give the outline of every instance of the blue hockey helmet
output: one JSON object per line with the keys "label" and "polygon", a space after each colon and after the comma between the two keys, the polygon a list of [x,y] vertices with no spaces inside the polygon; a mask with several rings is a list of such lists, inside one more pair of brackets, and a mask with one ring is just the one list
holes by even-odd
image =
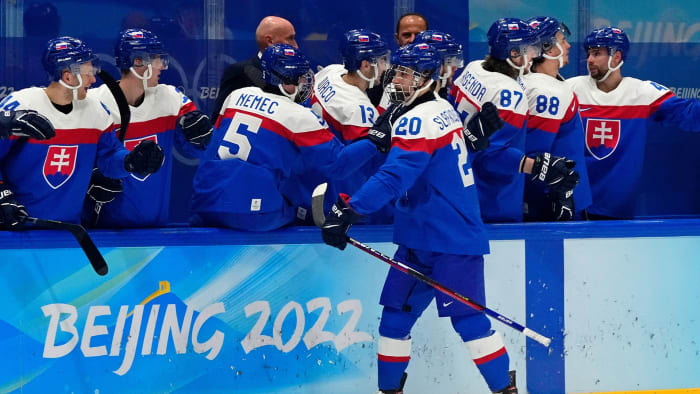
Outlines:
{"label": "blue hockey helmet", "polygon": [[426,30],[416,35],[413,43],[427,43],[433,46],[441,57],[444,64],[448,64],[452,66],[461,67],[463,66],[463,56],[462,45],[458,43],[456,39],[451,34],[433,30]]}
{"label": "blue hockey helmet", "polygon": [[566,39],[572,34],[565,24],[552,17],[539,17],[531,18],[525,22],[534,30],[544,53],[552,49],[557,43],[556,34],[559,32],[563,34]]}
{"label": "blue hockey helmet", "polygon": [[[264,81],[273,86],[278,86],[282,94],[297,102],[303,102],[310,95],[313,84],[313,75],[310,62],[307,57],[296,48],[287,44],[278,43],[272,45],[265,49],[262,55],[261,60]],[[297,86],[295,93],[289,94],[283,89],[282,84],[288,84]]]}
{"label": "blue hockey helmet", "polygon": [[425,43],[412,43],[398,49],[392,57],[392,67],[399,66],[410,69],[429,79],[438,80],[442,61],[441,57],[437,50],[433,45]]}
{"label": "blue hockey helmet", "polygon": [[63,72],[67,70],[78,76],[81,72],[81,65],[90,62],[92,63],[92,70],[87,70],[94,75],[99,71],[99,62],[97,57],[89,47],[79,39],[66,36],[62,36],[48,41],[42,57],[42,64],[51,81],[60,81]]}
{"label": "blue hockey helmet", "polygon": [[127,29],[120,32],[115,47],[115,58],[116,66],[122,70],[128,70],[133,67],[135,59],[140,59],[146,65],[151,64],[156,57],[160,58],[163,69],[167,69],[169,61],[168,57],[161,40],[153,33],[147,30],[141,29]]}
{"label": "blue hockey helmet", "polygon": [[388,60],[389,51],[386,43],[380,35],[364,29],[354,29],[346,32],[340,43],[340,50],[344,66],[348,72],[357,71],[360,67],[363,60],[367,60],[371,63],[376,64],[383,61],[388,64]]}
{"label": "blue hockey helmet", "polygon": [[621,29],[613,27],[605,27],[603,28],[595,29],[587,36],[584,42],[584,48],[587,52],[591,48],[607,48],[609,55],[613,55],[617,50],[621,51],[622,59],[624,61],[630,46],[629,39],[626,33]]}
{"label": "blue hockey helmet", "polygon": [[[499,60],[508,60],[515,52],[518,56],[526,53],[525,47],[533,48],[537,46],[538,38],[534,30],[525,22],[517,18],[501,18],[494,22],[489,29],[487,33],[487,37],[489,46],[489,56]],[[540,56],[538,50],[536,56]]]}
{"label": "blue hockey helmet", "polygon": [[[412,43],[399,48],[392,56],[391,67],[389,72],[387,72],[383,83],[385,90],[388,94],[391,101],[397,103],[401,102],[409,106],[421,92],[429,88],[433,84],[424,82],[427,80],[438,81],[440,78],[440,73],[442,60],[437,50],[433,45],[425,43]],[[398,76],[399,80],[395,81]]]}

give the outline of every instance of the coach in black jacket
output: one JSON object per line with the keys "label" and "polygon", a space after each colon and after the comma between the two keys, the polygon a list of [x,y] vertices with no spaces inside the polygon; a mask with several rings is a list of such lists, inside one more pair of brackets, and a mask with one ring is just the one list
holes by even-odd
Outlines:
{"label": "coach in black jacket", "polygon": [[212,122],[216,121],[224,101],[230,93],[237,89],[250,86],[256,86],[261,88],[265,85],[262,76],[262,70],[260,58],[262,53],[268,46],[278,43],[283,43],[298,47],[295,37],[295,30],[291,22],[283,18],[274,16],[268,16],[262,19],[256,30],[256,42],[260,51],[256,55],[249,59],[235,63],[230,66],[225,70],[221,79],[218,95],[216,99],[212,116]]}

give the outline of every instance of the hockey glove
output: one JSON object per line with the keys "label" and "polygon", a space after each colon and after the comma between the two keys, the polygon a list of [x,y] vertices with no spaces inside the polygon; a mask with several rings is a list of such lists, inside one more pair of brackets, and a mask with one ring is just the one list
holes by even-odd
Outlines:
{"label": "hockey glove", "polygon": [[54,128],[48,119],[44,116],[33,110],[18,110],[16,111],[0,111],[0,138],[6,138],[11,134],[16,136],[32,138],[38,140],[44,140],[52,138],[56,135]]}
{"label": "hockey glove", "polygon": [[178,123],[181,128],[186,139],[195,146],[200,149],[205,149],[211,138],[212,137],[213,129],[210,119],[203,113],[199,111],[191,111],[179,117]]}
{"label": "hockey glove", "polygon": [[373,125],[368,132],[368,139],[375,144],[378,150],[382,153],[386,153],[391,149],[392,131],[393,122],[409,109],[404,106],[399,104],[393,104],[388,108],[378,117]]}
{"label": "hockey glove", "polygon": [[326,217],[323,225],[321,229],[323,241],[329,245],[344,251],[347,244],[347,233],[351,225],[359,221],[362,216],[354,211],[349,204],[350,196],[340,193],[338,200],[332,207],[331,211]]}
{"label": "hockey glove", "polygon": [[22,222],[24,218],[28,216],[28,213],[23,205],[16,200],[12,191],[8,188],[0,181],[0,228],[5,229],[15,229]]}
{"label": "hockey glove", "polygon": [[531,174],[532,176],[531,180],[538,180],[544,183],[548,186],[560,190],[571,190],[579,183],[579,174],[573,170],[576,164],[574,160],[569,160],[564,157],[553,156],[549,153],[543,153],[543,154],[535,156]]}
{"label": "hockey glove", "polygon": [[463,130],[466,141],[471,151],[476,152],[484,150],[490,145],[489,140],[490,136],[503,127],[505,123],[499,115],[497,107],[492,102],[486,102],[482,107],[480,112],[474,115],[469,121]]}
{"label": "hockey glove", "polygon": [[151,140],[144,140],[135,147],[132,150],[124,159],[124,163],[125,169],[129,172],[141,175],[151,174],[157,172],[164,162],[164,154],[162,148],[157,144]]}
{"label": "hockey glove", "polygon": [[552,219],[555,221],[567,221],[572,220],[575,212],[575,208],[573,194],[573,189],[564,190],[555,187],[549,191],[548,196],[552,205]]}
{"label": "hockey glove", "polygon": [[87,193],[88,196],[97,203],[105,204],[113,201],[119,193],[123,191],[122,183],[121,179],[110,178],[105,176],[96,168],[94,168]]}

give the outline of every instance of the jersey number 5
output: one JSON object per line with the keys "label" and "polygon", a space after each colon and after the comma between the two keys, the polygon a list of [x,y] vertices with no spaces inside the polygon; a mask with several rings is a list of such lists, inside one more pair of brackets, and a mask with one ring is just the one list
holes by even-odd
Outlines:
{"label": "jersey number 5", "polygon": [[249,115],[240,113],[236,113],[232,119],[229,125],[221,143],[218,149],[218,155],[223,160],[237,158],[247,162],[251,149],[251,145],[247,135],[243,133],[257,133],[261,125],[262,119]]}

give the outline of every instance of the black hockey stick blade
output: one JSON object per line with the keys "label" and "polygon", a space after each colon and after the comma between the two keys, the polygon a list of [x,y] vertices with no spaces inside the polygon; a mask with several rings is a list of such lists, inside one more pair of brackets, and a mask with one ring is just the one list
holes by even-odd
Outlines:
{"label": "black hockey stick blade", "polygon": [[108,267],[106,262],[96,246],[84,228],[77,224],[69,223],[46,219],[42,219],[31,217],[26,217],[23,223],[31,223],[36,228],[62,230],[69,231],[77,241],[81,247],[96,273],[103,276],[108,273]]}
{"label": "black hockey stick blade", "polygon": [[322,227],[324,222],[325,222],[324,203],[325,194],[327,190],[327,183],[323,183],[314,188],[312,195],[312,216],[314,223],[318,228]]}

